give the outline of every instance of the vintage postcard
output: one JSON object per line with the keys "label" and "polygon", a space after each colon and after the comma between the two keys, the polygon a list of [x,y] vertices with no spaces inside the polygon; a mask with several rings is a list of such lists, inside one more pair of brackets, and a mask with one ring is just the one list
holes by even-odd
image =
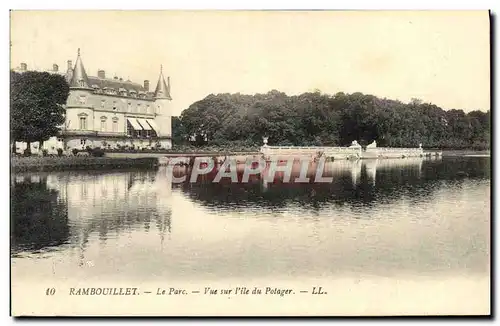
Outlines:
{"label": "vintage postcard", "polygon": [[10,229],[11,311],[12,316],[380,316],[491,315],[491,258],[490,63],[490,13],[486,11],[91,11],[12,10],[10,16]]}

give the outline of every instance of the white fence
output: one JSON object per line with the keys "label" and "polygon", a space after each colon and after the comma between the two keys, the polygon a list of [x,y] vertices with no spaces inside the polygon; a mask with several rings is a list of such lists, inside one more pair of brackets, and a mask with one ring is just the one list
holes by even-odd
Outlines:
{"label": "white fence", "polygon": [[338,158],[346,158],[350,157],[367,158],[390,157],[394,158],[399,157],[416,157],[423,156],[424,152],[421,147],[415,148],[394,148],[374,147],[363,150],[361,146],[341,147],[306,147],[284,146],[268,146],[266,145],[261,147],[260,152],[265,156],[288,156],[292,155],[297,156],[313,156],[317,157],[322,156]]}
{"label": "white fence", "polygon": [[328,156],[336,156],[334,155],[348,156],[352,155],[356,156],[360,156],[362,152],[360,146],[359,148],[353,147],[305,147],[283,146],[262,146],[260,150],[262,154],[267,155],[279,156],[284,155],[312,156],[319,156],[323,155]]}

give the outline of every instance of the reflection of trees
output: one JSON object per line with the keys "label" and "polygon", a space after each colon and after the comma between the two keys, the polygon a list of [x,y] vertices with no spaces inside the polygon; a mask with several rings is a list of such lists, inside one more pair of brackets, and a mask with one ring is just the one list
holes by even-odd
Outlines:
{"label": "reflection of trees", "polygon": [[[423,159],[390,161],[386,160],[372,161],[364,161],[360,172],[355,168],[330,169],[326,175],[334,176],[333,183],[283,183],[278,179],[271,183],[265,183],[260,176],[247,183],[231,183],[229,179],[218,183],[212,183],[215,173],[199,179],[197,183],[186,182],[175,186],[180,188],[190,198],[208,207],[224,207],[233,210],[245,211],[254,207],[261,207],[267,209],[280,209],[285,208],[291,204],[308,209],[318,210],[327,204],[357,206],[369,206],[381,201],[388,203],[395,201],[404,196],[410,198],[412,202],[417,202],[422,199],[432,196],[442,185],[443,180],[458,180],[463,179],[464,171],[469,178],[489,178],[490,160],[460,158],[454,162],[444,162],[440,160],[427,160]],[[293,170],[291,180],[298,176],[298,171]],[[238,179],[241,180],[242,171],[238,171]]]}
{"label": "reflection of trees", "polygon": [[39,180],[20,180],[11,184],[11,252],[16,253],[22,251],[34,251],[43,249],[47,247],[60,245],[68,242],[69,235],[68,216],[67,207],[64,202],[60,200],[58,191],[48,188],[46,178],[36,178]]}

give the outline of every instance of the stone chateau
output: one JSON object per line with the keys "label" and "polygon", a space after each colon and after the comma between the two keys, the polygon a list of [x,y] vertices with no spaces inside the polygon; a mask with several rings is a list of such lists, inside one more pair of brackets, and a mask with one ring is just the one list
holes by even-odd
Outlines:
{"label": "stone chateau", "polygon": [[[170,93],[170,78],[165,79],[161,68],[155,90],[150,92],[150,83],[147,79],[141,84],[115,77],[107,78],[104,70],[98,70],[96,77],[87,75],[79,49],[74,67],[70,59],[67,63],[67,71],[60,71],[58,65],[54,64],[52,69],[46,72],[64,75],[70,87],[70,93],[67,100],[65,123],[61,128],[61,134],[44,142],[43,148],[51,152],[61,148],[67,151],[74,148],[83,149],[87,147],[115,148],[119,146],[125,146],[137,148],[171,148],[171,114],[169,104],[172,99]],[[17,151],[22,152],[26,147],[26,143],[16,143]],[[13,69],[21,73],[28,70],[26,64],[22,63],[20,68]],[[39,152],[38,143],[32,143],[32,152]]]}

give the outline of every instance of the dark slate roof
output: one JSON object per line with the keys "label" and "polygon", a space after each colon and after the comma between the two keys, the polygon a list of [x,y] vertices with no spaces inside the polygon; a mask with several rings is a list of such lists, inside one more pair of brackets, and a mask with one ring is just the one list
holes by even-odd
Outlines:
{"label": "dark slate roof", "polygon": [[118,91],[121,88],[128,90],[126,91],[134,90],[137,92],[141,91],[145,92],[146,91],[142,85],[128,81],[121,81],[118,79],[104,79],[92,76],[88,76],[90,86],[94,85],[98,85],[100,89],[104,89],[106,87],[114,89]]}
{"label": "dark slate roof", "polygon": [[170,91],[170,81],[168,82],[168,86],[165,82],[164,76],[163,75],[162,70],[161,70],[159,78],[157,84],[154,94],[155,98],[165,98],[171,100]]}
{"label": "dark slate roof", "polygon": [[88,77],[85,71],[80,55],[80,49],[78,49],[78,54],[77,58],[73,72],[72,77],[69,83],[70,87],[81,87],[88,88],[90,87]]}

